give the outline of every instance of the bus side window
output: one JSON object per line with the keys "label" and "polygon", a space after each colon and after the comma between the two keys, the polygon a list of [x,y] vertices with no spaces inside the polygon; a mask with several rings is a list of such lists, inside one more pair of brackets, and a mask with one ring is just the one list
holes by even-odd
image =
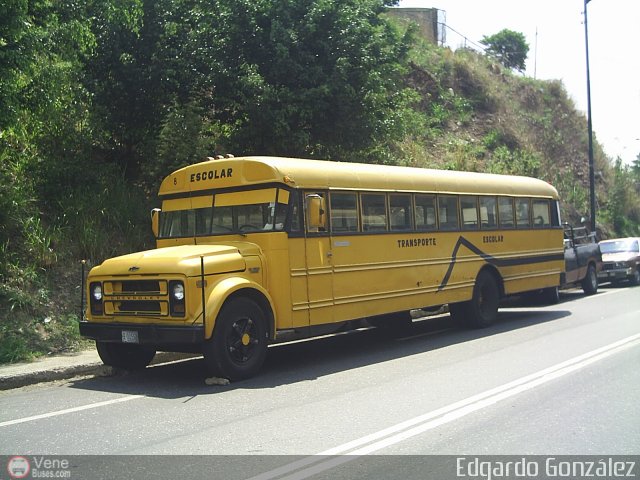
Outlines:
{"label": "bus side window", "polygon": [[495,197],[487,196],[481,196],[479,200],[480,204],[480,211],[481,229],[493,229],[497,227],[497,202]]}
{"label": "bus side window", "polygon": [[553,227],[557,227],[561,226],[560,215],[559,205],[558,201],[554,200],[552,201],[551,202],[551,226]]}
{"label": "bus side window", "polygon": [[296,192],[292,194],[292,198],[291,203],[292,203],[291,214],[291,232],[301,232],[301,218],[302,210],[300,207],[300,195]]}
{"label": "bus side window", "polygon": [[542,228],[551,226],[550,216],[549,201],[545,199],[534,199],[532,202],[532,210],[533,224],[534,228]]}
{"label": "bus side window", "polygon": [[499,223],[501,228],[514,228],[515,223],[514,220],[514,216],[513,199],[509,197],[499,197],[498,202],[499,219]]}
{"label": "bus side window", "polygon": [[458,197],[453,195],[438,195],[438,206],[439,226],[440,230],[447,231],[456,230],[459,228],[458,215]]}
{"label": "bus side window", "polygon": [[530,203],[528,198],[517,198],[515,201],[516,208],[517,226],[519,228],[527,228],[531,226],[530,217]]}
{"label": "bus side window", "polygon": [[411,230],[413,226],[412,218],[411,199],[411,195],[393,194],[389,194],[390,216],[390,222],[391,230]]}
{"label": "bus side window", "polygon": [[463,225],[463,230],[474,230],[479,228],[477,202],[477,196],[461,196],[460,200]]}
{"label": "bus side window", "polygon": [[426,231],[437,230],[436,202],[436,198],[435,195],[415,195],[415,216],[416,230]]}
{"label": "bus side window", "polygon": [[330,205],[331,227],[332,232],[340,233],[343,232],[358,232],[358,220],[357,197],[356,193],[334,193],[332,192],[330,196]]}
{"label": "bus side window", "polygon": [[383,194],[361,194],[362,220],[363,231],[387,231],[386,196]]}

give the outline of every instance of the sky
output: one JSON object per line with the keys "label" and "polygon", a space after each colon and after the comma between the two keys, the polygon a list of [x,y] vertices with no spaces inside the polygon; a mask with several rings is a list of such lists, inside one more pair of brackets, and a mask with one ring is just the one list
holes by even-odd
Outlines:
{"label": "sky", "polygon": [[[399,6],[407,8],[436,8],[443,11],[448,26],[478,45],[484,35],[488,36],[507,28],[524,34],[530,47],[525,75],[541,79],[560,79],[579,110],[587,114],[587,83],[585,37],[583,0],[539,0],[531,1],[505,0],[401,0]],[[640,152],[640,0],[589,0],[587,8],[588,23],[592,121],[595,138],[604,148],[606,154],[614,160],[619,156],[627,165],[634,161]],[[446,44],[454,49],[464,45],[465,39],[446,28]]]}

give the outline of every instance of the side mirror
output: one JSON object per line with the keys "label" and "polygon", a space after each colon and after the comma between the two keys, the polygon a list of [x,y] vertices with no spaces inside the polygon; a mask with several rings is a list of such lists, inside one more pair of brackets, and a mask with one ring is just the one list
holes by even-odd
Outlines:
{"label": "side mirror", "polygon": [[155,208],[151,210],[151,223],[152,231],[153,233],[155,238],[157,238],[159,234],[159,215],[161,211],[161,209],[157,208]]}
{"label": "side mirror", "polygon": [[306,196],[307,210],[307,220],[308,228],[316,230],[325,228],[326,216],[325,199],[319,195],[315,194],[311,194]]}

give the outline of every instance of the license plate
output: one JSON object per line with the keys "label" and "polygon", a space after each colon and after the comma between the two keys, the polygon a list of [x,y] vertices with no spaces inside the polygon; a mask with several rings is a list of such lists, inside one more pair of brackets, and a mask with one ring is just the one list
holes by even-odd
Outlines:
{"label": "license plate", "polygon": [[121,332],[122,336],[122,342],[125,343],[139,343],[138,332],[136,331],[130,331],[124,330]]}

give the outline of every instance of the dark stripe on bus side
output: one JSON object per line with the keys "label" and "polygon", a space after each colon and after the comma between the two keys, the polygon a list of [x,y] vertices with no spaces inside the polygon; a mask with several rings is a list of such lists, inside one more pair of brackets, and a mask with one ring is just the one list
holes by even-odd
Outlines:
{"label": "dark stripe on bus side", "polygon": [[524,258],[517,258],[497,259],[481,250],[465,238],[460,236],[454,248],[452,255],[451,262],[442,282],[438,288],[438,291],[443,290],[447,284],[449,280],[456,262],[458,252],[461,246],[464,246],[483,259],[488,263],[497,267],[505,267],[541,263],[552,261],[564,260],[564,254],[553,254],[541,255]]}

